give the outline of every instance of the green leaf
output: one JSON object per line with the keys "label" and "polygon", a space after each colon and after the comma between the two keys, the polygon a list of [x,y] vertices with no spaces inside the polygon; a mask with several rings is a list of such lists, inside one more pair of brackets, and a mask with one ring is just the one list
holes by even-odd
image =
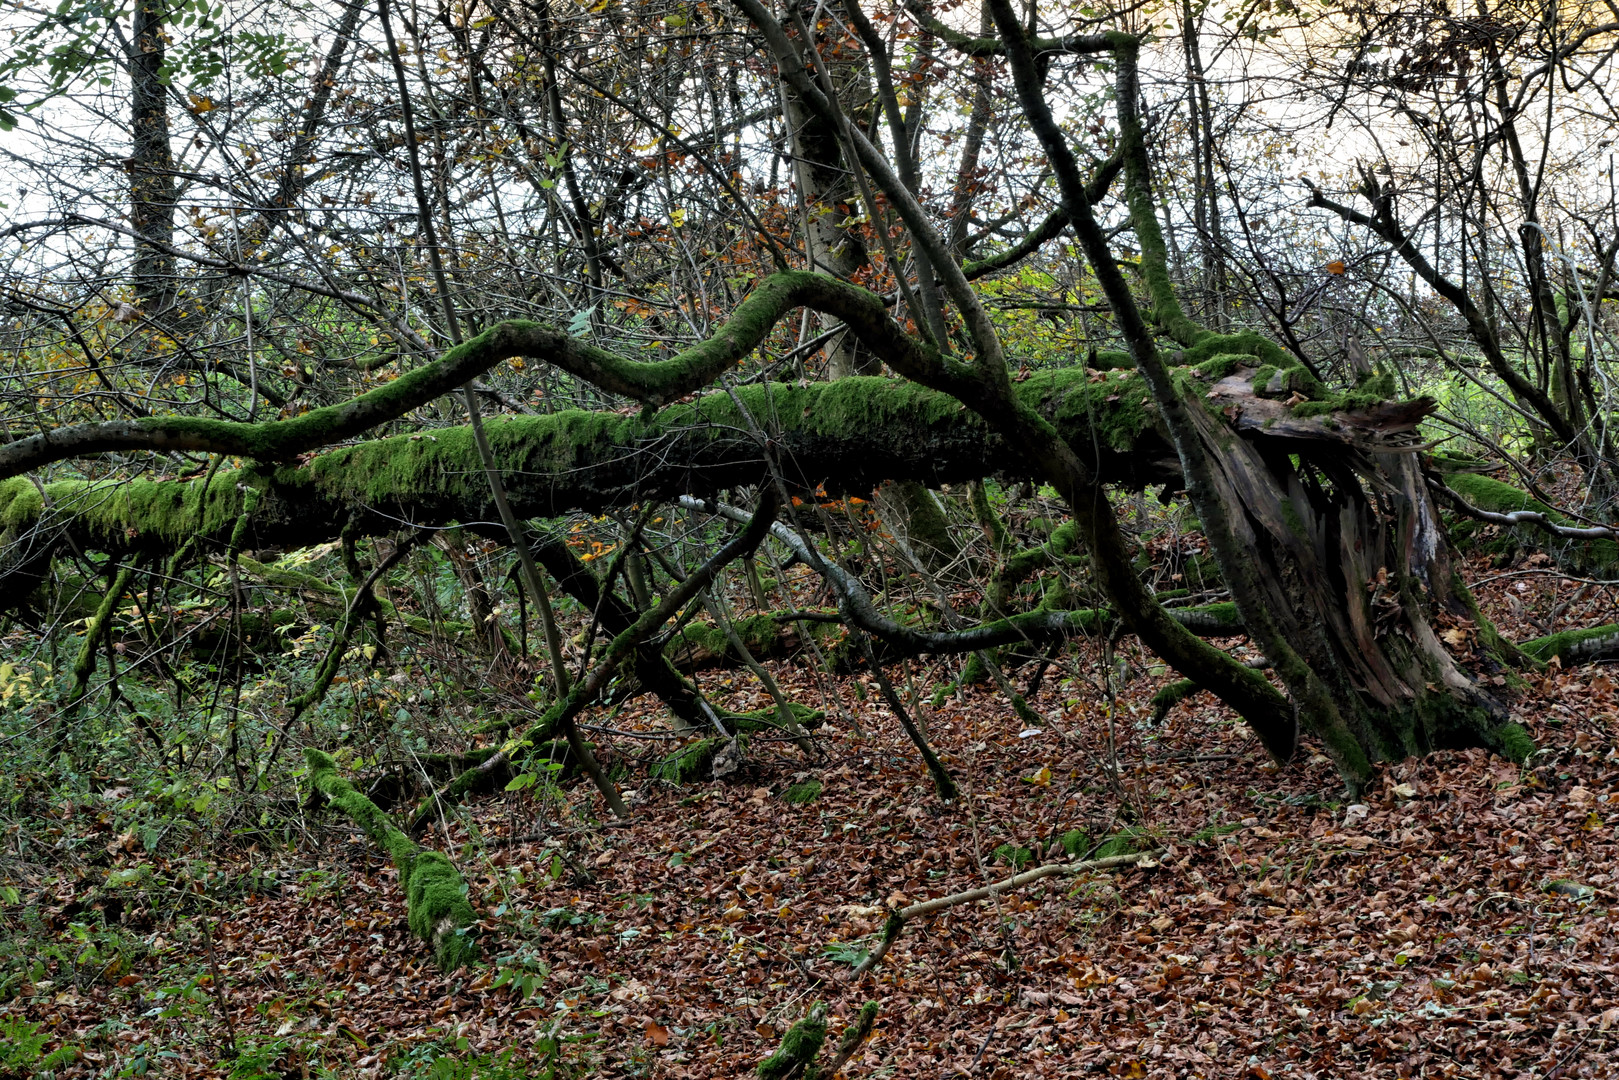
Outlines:
{"label": "green leaf", "polygon": [[591,320],[599,305],[592,305],[591,307],[575,314],[571,319],[568,326],[568,331],[571,336],[579,337],[587,334],[590,330]]}

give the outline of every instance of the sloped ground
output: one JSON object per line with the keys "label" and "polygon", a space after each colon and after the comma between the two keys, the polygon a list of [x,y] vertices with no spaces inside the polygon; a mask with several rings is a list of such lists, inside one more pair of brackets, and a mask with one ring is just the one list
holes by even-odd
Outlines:
{"label": "sloped ground", "polygon": [[[234,1044],[236,1076],[545,1076],[721,1077],[747,1074],[815,1000],[829,1003],[833,1039],[866,1000],[880,1003],[877,1029],[843,1071],[847,1077],[1608,1077],[1619,1070],[1619,985],[1611,911],[1619,906],[1613,827],[1619,819],[1619,707],[1611,669],[1552,670],[1517,706],[1545,751],[1527,771],[1471,751],[1390,766],[1363,805],[1345,808],[1324,757],[1277,771],[1231,718],[1199,695],[1150,729],[1148,697],[1165,680],[1136,657],[1110,713],[1097,648],[1052,673],[1035,706],[1055,722],[1032,734],[984,689],[919,712],[966,795],[952,806],[935,799],[915,753],[871,691],[840,684],[865,736],[832,709],[817,762],[785,743],[756,745],[749,765],[725,780],[685,786],[639,783],[630,824],[594,825],[600,802],[589,789],[493,796],[472,807],[473,832],[454,824],[448,848],[469,876],[492,966],[441,978],[408,933],[393,871],[341,819],[317,816],[296,848],[223,853],[216,865],[233,889],[150,884],[178,879],[178,863],[150,860],[83,811],[36,825],[94,839],[113,853],[111,873],[156,909],[113,903],[97,868],[77,880],[45,867],[19,867],[5,917],[15,940],[53,943],[60,956],[24,977],[7,1009],[81,1051],[57,1076],[223,1075]],[[845,980],[893,906],[968,889],[1010,873],[1007,863],[1066,858],[1059,838],[1084,828],[1091,846],[1129,826],[1169,850],[1151,867],[1045,880],[995,901],[956,907],[911,925],[877,969],[854,984]],[[1511,637],[1534,637],[1553,612],[1563,626],[1612,621],[1612,592],[1523,571],[1485,583],[1480,595]],[[597,734],[626,754],[668,753],[670,743]],[[823,791],[801,807],[781,800],[785,787],[813,777]],[[777,669],[799,700],[817,700],[802,668]],[[743,676],[718,676],[736,682],[732,706],[768,704]],[[79,906],[94,888],[113,932]],[[918,688],[944,678],[943,668],[917,674]],[[655,726],[620,714],[615,729]]]}

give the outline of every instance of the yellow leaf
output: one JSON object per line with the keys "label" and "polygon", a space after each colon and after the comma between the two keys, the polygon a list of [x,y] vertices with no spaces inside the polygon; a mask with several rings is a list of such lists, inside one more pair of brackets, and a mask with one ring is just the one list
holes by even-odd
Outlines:
{"label": "yellow leaf", "polygon": [[1031,776],[1023,778],[1024,782],[1039,786],[1049,786],[1052,778],[1051,770],[1047,767],[1042,767],[1038,772]]}

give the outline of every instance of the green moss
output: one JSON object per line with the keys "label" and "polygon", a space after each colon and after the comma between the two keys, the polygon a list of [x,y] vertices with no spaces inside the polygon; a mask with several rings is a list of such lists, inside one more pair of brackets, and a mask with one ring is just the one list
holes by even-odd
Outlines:
{"label": "green moss", "polygon": [[1090,835],[1086,830],[1077,828],[1069,830],[1063,834],[1060,840],[1063,851],[1072,858],[1081,856],[1090,849],[1092,842]]}
{"label": "green moss", "polygon": [[989,481],[973,481],[969,486],[969,499],[971,511],[976,522],[986,533],[995,551],[1002,552],[1009,546],[1011,538],[1001,515],[992,508],[988,495]]}
{"label": "green moss", "polygon": [[[627,447],[666,432],[680,430],[693,452],[705,439],[729,439],[747,423],[729,394],[716,393],[666,407],[654,418],[575,409],[542,416],[508,417],[486,424],[491,445],[507,469],[547,474],[565,473],[585,463],[613,459]],[[981,426],[954,398],[905,381],[874,377],[853,377],[805,386],[775,384],[738,387],[734,393],[753,417],[768,416],[784,428],[829,435],[936,427],[959,431],[961,424]],[[276,477],[283,485],[313,485],[328,494],[383,502],[402,493],[482,491],[483,480],[467,428],[445,428],[413,435],[376,440],[324,454],[302,470],[282,469]],[[1146,398],[1144,386],[1122,400],[1131,416],[1116,418],[1121,403],[1104,400],[1120,386],[1091,386],[1083,369],[1038,373],[1016,387],[1024,401],[1053,410],[1071,420],[1098,414],[1114,425],[1109,441],[1126,450],[1136,434],[1150,425],[1133,403]]]}
{"label": "green moss", "polygon": [[461,874],[444,854],[433,851],[423,851],[416,855],[407,886],[407,909],[410,928],[420,939],[432,943],[441,970],[452,971],[477,958],[478,948],[469,931],[477,918],[467,899],[467,886]]}
{"label": "green moss", "polygon": [[1328,415],[1337,412],[1371,407],[1386,400],[1386,395],[1360,390],[1346,390],[1320,400],[1306,401],[1292,407],[1292,411],[1295,416],[1302,418]]}
{"label": "green moss", "polygon": [[1357,388],[1363,392],[1377,396],[1379,400],[1385,400],[1394,396],[1398,392],[1393,372],[1384,371],[1373,374],[1364,375],[1360,381]]}
{"label": "green moss", "polygon": [[[196,534],[225,536],[240,517],[245,499],[244,485],[257,482],[257,476],[244,470],[223,470],[212,478],[205,493],[202,480],[184,481],[119,480],[115,481],[60,481],[44,485],[53,510],[70,514],[91,543],[112,550],[125,550],[144,540],[157,542],[154,546],[177,547]],[[38,490],[26,476],[0,482],[0,526],[21,530],[37,523],[45,507]]]}
{"label": "green moss", "polygon": [[782,800],[790,805],[806,805],[818,799],[823,789],[822,781],[811,779],[790,786],[783,791],[781,795]]}
{"label": "green moss", "polygon": [[126,565],[118,570],[111,585],[88,622],[84,638],[73,665],[73,682],[65,703],[64,718],[75,716],[84,703],[100,646],[114,612],[128,589],[133,577],[134,568]]}
{"label": "green moss", "polygon": [[[699,666],[715,661],[731,665],[740,665],[743,659],[737,654],[723,630],[707,621],[693,621],[680,628],[664,651],[677,663],[690,662]],[[732,625],[738,637],[755,657],[763,659],[780,655],[779,643],[783,633],[783,623],[770,613],[732,619]],[[811,624],[809,632],[813,632],[824,624]],[[802,624],[796,630],[801,634],[806,631]]]}
{"label": "green moss", "polygon": [[1014,871],[1019,871],[1033,861],[1034,854],[1031,848],[1021,847],[1011,843],[998,845],[992,852],[993,858],[1013,868]]}
{"label": "green moss", "polygon": [[[1182,351],[1175,360],[1177,364],[1193,366],[1205,378],[1224,378],[1241,367],[1255,367],[1265,364],[1287,368],[1298,361],[1265,335],[1252,331],[1241,331],[1224,334],[1202,331],[1196,342]],[[1205,364],[1209,366],[1206,374],[1204,368]]]}
{"label": "green moss", "polygon": [[888,489],[895,495],[902,509],[905,535],[915,555],[930,569],[937,570],[948,564],[960,550],[940,502],[926,486],[916,481],[898,481],[889,485]]}
{"label": "green moss", "polygon": [[[716,737],[707,737],[699,740],[666,757],[652,766],[649,775],[653,778],[682,784],[706,778],[710,771],[715,757],[729,740]],[[745,736],[739,736],[739,741],[745,741]]]}
{"label": "green moss", "polygon": [[1508,760],[1521,764],[1527,761],[1538,749],[1533,739],[1521,725],[1514,723],[1508,723],[1494,729],[1490,748]]}
{"label": "green moss", "polygon": [[[304,466],[285,464],[269,472],[220,470],[205,486],[203,480],[93,482],[62,481],[46,486],[52,508],[70,518],[87,546],[102,550],[171,549],[192,536],[227,539],[245,507],[244,486],[267,485],[259,512],[273,526],[280,507],[313,501],[385,508],[403,501],[427,502],[452,517],[487,503],[487,484],[468,428],[446,427],[356,443],[320,455]],[[627,479],[609,467],[651,444],[695,463],[711,450],[732,452],[736,438],[751,426],[728,393],[711,393],[692,401],[674,403],[651,417],[585,410],[492,419],[485,424],[496,457],[529,499],[540,500],[554,487],[562,508],[586,504],[607,494],[590,486],[599,481],[615,492]],[[991,441],[982,422],[956,399],[903,380],[863,377],[805,386],[774,384],[737,387],[734,394],[753,419],[764,418],[795,438],[862,436],[879,449],[887,438],[898,452],[934,436],[958,445],[964,438]],[[1100,441],[1110,450],[1128,452],[1147,434],[1161,447],[1145,382],[1133,374],[1090,382],[1090,373],[1082,368],[1038,372],[1014,386],[1020,405],[1054,421],[1060,434],[1076,447]],[[0,482],[0,530],[15,536],[38,523],[46,505],[26,477]],[[558,483],[589,465],[588,479]]]}
{"label": "green moss", "polygon": [[1304,523],[1292,498],[1282,498],[1280,502],[1280,508],[1285,524],[1291,533],[1302,540],[1308,541],[1310,537]]}
{"label": "green moss", "polygon": [[1212,604],[1181,608],[1173,608],[1168,612],[1172,618],[1197,634],[1204,637],[1237,635],[1245,632],[1245,627],[1235,603],[1227,601]]}
{"label": "green moss", "polygon": [[1267,364],[1257,370],[1252,380],[1253,389],[1256,395],[1265,398],[1285,398],[1296,393],[1313,399],[1327,396],[1327,389],[1308,369],[1297,363],[1280,366]]}
{"label": "green moss", "polygon": [[1096,851],[1093,858],[1101,859],[1131,854],[1152,849],[1155,845],[1154,841],[1142,830],[1132,827],[1128,827],[1116,833],[1105,841]]}
{"label": "green moss", "polygon": [[[773,706],[764,709],[741,713],[717,711],[721,721],[731,730],[744,733],[750,733],[763,730],[778,731],[783,727],[779,713]],[[825,724],[825,710],[816,709],[794,702],[788,702],[789,708],[796,723],[803,729],[813,731]]]}
{"label": "green moss", "polygon": [[[1508,549],[1519,546],[1548,551],[1560,567],[1585,576],[1608,576],[1619,571],[1619,544],[1609,540],[1565,540],[1553,537],[1529,525],[1520,525],[1510,530],[1512,540],[1506,545]],[[1580,524],[1515,487],[1475,473],[1455,472],[1446,476],[1445,483],[1470,504],[1480,509],[1497,513],[1538,512],[1554,525],[1576,527]],[[1453,530],[1459,537],[1478,530],[1480,523],[1459,517]]]}
{"label": "green moss", "polygon": [[1548,515],[1557,523],[1562,524],[1561,514],[1515,487],[1476,473],[1456,472],[1446,476],[1446,484],[1477,508],[1493,512],[1506,513],[1529,510]]}
{"label": "green moss", "polygon": [[824,1006],[817,1001],[805,1017],[791,1026],[776,1052],[759,1064],[755,1072],[761,1080],[787,1080],[808,1072],[826,1040],[827,1030]]}
{"label": "green moss", "polygon": [[1197,692],[1199,686],[1194,680],[1184,679],[1168,684],[1157,691],[1151,699],[1153,723],[1161,723],[1176,705]]}
{"label": "green moss", "polygon": [[[1082,425],[1091,431],[1088,440],[1098,440],[1113,451],[1130,451],[1143,433],[1155,429],[1155,408],[1146,381],[1132,372],[1110,374],[1092,383],[1082,368],[1063,379],[1051,379],[1037,391],[1051,409],[1057,426],[1073,442],[1072,430]],[[1035,380],[1032,376],[1028,382],[1018,385],[1026,387]],[[1019,394],[1029,401],[1027,390]]]}

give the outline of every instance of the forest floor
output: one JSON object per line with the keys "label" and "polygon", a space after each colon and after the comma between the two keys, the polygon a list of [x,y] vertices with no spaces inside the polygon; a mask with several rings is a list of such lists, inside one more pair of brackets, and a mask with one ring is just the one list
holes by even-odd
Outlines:
{"label": "forest floor", "polygon": [[[1530,1077],[1540,1079],[1619,1076],[1619,972],[1612,912],[1619,908],[1614,826],[1619,820],[1619,705],[1614,668],[1552,669],[1514,704],[1543,750],[1525,769],[1479,752],[1445,752],[1387,767],[1361,804],[1346,806],[1328,760],[1307,748],[1295,766],[1275,768],[1235,718],[1199,694],[1150,727],[1148,698],[1167,678],[1122,645],[1130,669],[1110,706],[1099,648],[1080,648],[1048,676],[1034,706],[1052,722],[1027,731],[989,687],[917,711],[964,795],[949,805],[935,798],[916,754],[870,687],[835,682],[860,731],[832,707],[814,759],[788,743],[761,745],[732,777],[684,786],[630,780],[633,821],[610,824],[589,785],[489,796],[429,842],[450,852],[468,876],[489,966],[441,976],[408,931],[394,869],[338,814],[310,814],[301,843],[152,855],[92,807],[66,805],[31,827],[93,842],[103,865],[8,870],[8,960],[57,956],[11,985],[4,1024],[78,1049],[55,1075],[203,1077],[714,1077],[747,1075],[816,1000],[828,1003],[833,1041],[866,1001],[880,1006],[875,1030],[843,1070],[853,1077]],[[1069,858],[1057,841],[1076,827],[1099,843],[1128,825],[1165,851],[1145,865],[1044,881],[915,921],[872,973],[847,979],[892,907],[976,887],[1025,865]],[[1485,610],[1519,641],[1562,627],[1613,621],[1612,593],[1529,568],[1499,576],[1474,568]],[[769,704],[746,673],[707,673],[704,688],[734,707]],[[775,666],[792,695],[814,704],[820,693],[803,666]],[[809,778],[824,785],[813,802],[790,806],[781,792]],[[596,735],[628,753],[668,752],[668,743]],[[137,919],[119,895],[169,896]],[[662,729],[660,717],[618,715],[614,727]],[[945,677],[943,667],[916,673],[919,687]]]}

